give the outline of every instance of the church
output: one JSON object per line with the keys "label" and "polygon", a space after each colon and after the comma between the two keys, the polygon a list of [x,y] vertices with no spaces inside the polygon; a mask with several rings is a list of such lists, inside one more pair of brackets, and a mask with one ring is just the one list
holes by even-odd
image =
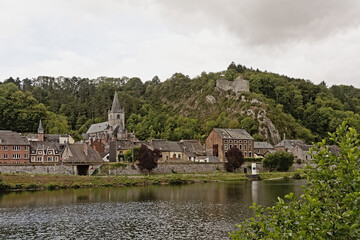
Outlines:
{"label": "church", "polygon": [[92,124],[86,133],[85,138],[92,142],[97,140],[101,142],[106,145],[117,140],[127,139],[130,140],[136,140],[134,133],[127,133],[125,126],[125,112],[123,108],[121,108],[117,93],[115,92],[113,101],[112,106],[110,110],[108,110],[108,121],[94,124]]}

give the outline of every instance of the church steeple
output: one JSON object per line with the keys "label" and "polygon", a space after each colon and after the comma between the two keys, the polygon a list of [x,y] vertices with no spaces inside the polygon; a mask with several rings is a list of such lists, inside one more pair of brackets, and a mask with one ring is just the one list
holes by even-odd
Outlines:
{"label": "church steeple", "polygon": [[109,126],[114,128],[114,129],[118,126],[119,126],[118,130],[119,132],[123,132],[125,129],[125,114],[123,109],[121,108],[117,92],[115,91],[114,97],[111,110],[108,111],[108,120]]}
{"label": "church steeple", "polygon": [[122,112],[122,110],[120,106],[120,104],[116,90],[114,96],[114,97],[112,105],[111,112],[115,113]]}

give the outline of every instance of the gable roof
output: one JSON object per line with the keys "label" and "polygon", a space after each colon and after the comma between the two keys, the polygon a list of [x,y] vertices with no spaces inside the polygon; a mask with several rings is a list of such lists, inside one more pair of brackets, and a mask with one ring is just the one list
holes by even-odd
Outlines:
{"label": "gable roof", "polygon": [[90,134],[94,133],[101,132],[105,131],[109,126],[108,122],[102,122],[100,123],[92,124],[86,133],[86,134]]}
{"label": "gable roof", "polygon": [[250,140],[254,140],[250,134],[244,129],[235,129],[217,128],[212,129],[223,139],[241,139]]}
{"label": "gable roof", "polygon": [[195,140],[182,140],[181,139],[180,144],[183,149],[188,155],[189,156],[193,154],[196,156],[197,155],[206,155],[206,151],[204,147],[199,141]]}
{"label": "gable roof", "polygon": [[31,150],[42,149],[46,149],[50,148],[56,150],[60,152],[61,150],[60,145],[56,142],[37,141],[30,141],[30,146]]}
{"label": "gable roof", "polygon": [[152,139],[150,143],[154,149],[157,149],[163,152],[183,152],[183,149],[178,142],[168,141],[161,139]]}
{"label": "gable roof", "polygon": [[85,143],[77,144],[79,143],[75,144],[68,144],[63,154],[63,162],[79,163],[102,162],[104,162],[103,161],[99,153],[95,150],[89,146],[84,146],[87,144]]}
{"label": "gable roof", "polygon": [[29,145],[29,142],[27,138],[22,136],[18,133],[6,130],[0,130],[0,145]]}
{"label": "gable roof", "polygon": [[254,142],[254,149],[272,149],[274,148],[270,143],[266,142]]}
{"label": "gable roof", "polygon": [[274,146],[277,147],[293,148],[297,145],[305,145],[304,141],[300,140],[290,140],[284,139],[286,140],[283,140]]}

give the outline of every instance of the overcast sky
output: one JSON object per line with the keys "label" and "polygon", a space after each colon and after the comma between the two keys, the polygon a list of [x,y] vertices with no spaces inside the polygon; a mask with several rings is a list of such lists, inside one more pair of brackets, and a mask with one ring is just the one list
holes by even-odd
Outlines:
{"label": "overcast sky", "polygon": [[140,77],[143,81],[150,80],[157,74],[163,82],[174,73],[180,72],[194,78],[203,71],[214,72],[225,70],[232,61],[236,63],[293,77],[308,79],[315,83],[326,82],[328,86],[341,84],[352,85],[360,88],[360,1],[354,0],[191,0],[31,0],[0,0],[0,81],[9,77],[32,78],[41,75],[70,77],[74,76],[93,78],[101,76],[118,77]]}

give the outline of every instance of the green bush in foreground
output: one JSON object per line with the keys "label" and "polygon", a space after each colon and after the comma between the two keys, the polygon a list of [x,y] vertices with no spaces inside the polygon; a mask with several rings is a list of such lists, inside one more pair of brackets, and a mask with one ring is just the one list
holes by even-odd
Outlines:
{"label": "green bush in foreground", "polygon": [[304,194],[297,198],[292,192],[286,196],[287,202],[279,198],[275,206],[265,209],[261,206],[255,204],[251,207],[255,209],[255,217],[247,220],[238,226],[238,230],[229,234],[234,239],[360,239],[360,164],[359,160],[360,156],[359,145],[359,135],[354,128],[348,128],[344,122],[334,134],[330,134],[330,139],[336,143],[340,151],[338,156],[331,153],[324,140],[316,145],[313,150],[318,154],[314,157],[315,167],[308,166],[304,169],[304,173],[308,181],[307,185],[304,189]]}

